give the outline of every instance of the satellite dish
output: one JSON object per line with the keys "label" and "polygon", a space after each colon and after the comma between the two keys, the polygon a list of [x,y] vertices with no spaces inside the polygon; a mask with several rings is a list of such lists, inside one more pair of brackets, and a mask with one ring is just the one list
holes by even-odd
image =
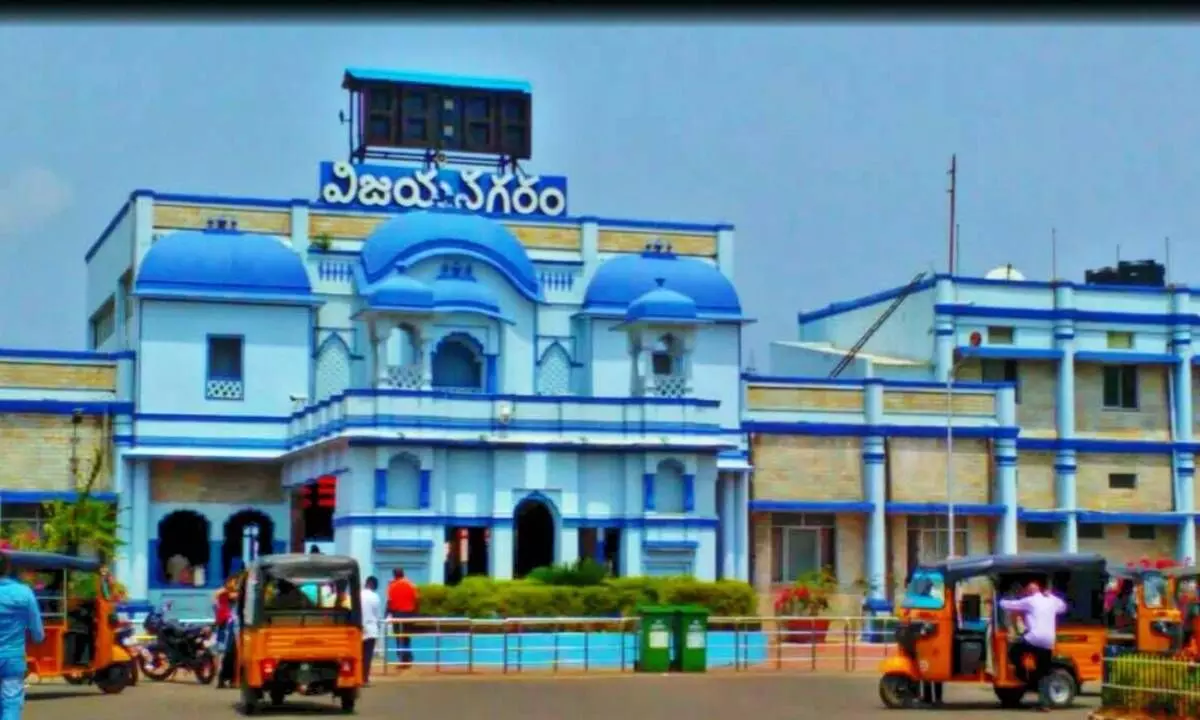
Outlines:
{"label": "satellite dish", "polygon": [[985,279],[994,280],[1022,281],[1027,278],[1010,264],[994,268],[985,274]]}

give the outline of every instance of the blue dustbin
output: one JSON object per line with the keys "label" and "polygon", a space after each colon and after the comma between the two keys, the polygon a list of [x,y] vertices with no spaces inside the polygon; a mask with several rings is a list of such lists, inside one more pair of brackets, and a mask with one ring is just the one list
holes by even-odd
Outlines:
{"label": "blue dustbin", "polygon": [[876,599],[868,598],[863,600],[862,613],[865,619],[862,634],[862,642],[879,643],[891,642],[893,638],[895,621],[892,603],[885,599]]}

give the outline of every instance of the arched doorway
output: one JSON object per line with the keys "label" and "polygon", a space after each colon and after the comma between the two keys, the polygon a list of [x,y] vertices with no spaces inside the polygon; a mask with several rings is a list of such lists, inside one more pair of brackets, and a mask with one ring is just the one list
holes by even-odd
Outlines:
{"label": "arched doorway", "polygon": [[238,570],[246,564],[260,556],[272,552],[274,540],[274,525],[269,516],[259,510],[247,509],[234,514],[224,524],[224,538],[222,546],[222,581]]}
{"label": "arched doorway", "polygon": [[514,578],[523,578],[536,568],[554,564],[556,534],[554,518],[546,500],[536,497],[530,497],[523,500],[517,505],[514,515]]}
{"label": "arched doorway", "polygon": [[158,524],[158,562],[160,577],[166,584],[192,586],[195,569],[207,569],[210,556],[210,527],[208,519],[201,513],[189,510],[177,510],[163,517]]}

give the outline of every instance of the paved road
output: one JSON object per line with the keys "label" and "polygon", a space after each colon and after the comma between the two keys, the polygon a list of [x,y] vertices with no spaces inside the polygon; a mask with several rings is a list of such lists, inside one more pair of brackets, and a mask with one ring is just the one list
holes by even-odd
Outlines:
{"label": "paved road", "polygon": [[[879,705],[875,678],[831,674],[755,673],[700,676],[580,676],[553,678],[530,676],[507,678],[484,676],[382,681],[364,690],[357,717],[393,720],[399,713],[410,718],[466,720],[715,720],[795,720],[800,717],[827,720],[896,720],[913,714],[885,710]],[[24,720],[58,720],[67,716],[89,720],[181,720],[237,717],[237,693],[180,681],[163,684],[144,683],[117,696],[104,696],[93,688],[76,688],[48,682],[30,689]],[[974,720],[1034,717],[1030,711],[999,711],[990,692],[974,687],[947,687],[947,711],[965,712]],[[296,703],[263,714],[269,718],[341,716],[331,701]],[[1084,720],[1095,697],[1083,697],[1080,709],[1053,714],[1060,720]]]}

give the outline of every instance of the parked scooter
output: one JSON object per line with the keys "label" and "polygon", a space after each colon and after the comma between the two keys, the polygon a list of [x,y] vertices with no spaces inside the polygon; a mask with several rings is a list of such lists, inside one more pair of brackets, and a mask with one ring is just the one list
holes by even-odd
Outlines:
{"label": "parked scooter", "polygon": [[164,605],[148,614],[143,624],[146,634],[153,638],[143,647],[139,657],[142,673],[151,680],[159,682],[169,680],[180,670],[191,672],[199,684],[208,685],[215,679],[217,667],[215,655],[213,651],[214,635],[211,627],[202,625],[186,625],[178,621],[167,619],[165,614],[170,605]]}

